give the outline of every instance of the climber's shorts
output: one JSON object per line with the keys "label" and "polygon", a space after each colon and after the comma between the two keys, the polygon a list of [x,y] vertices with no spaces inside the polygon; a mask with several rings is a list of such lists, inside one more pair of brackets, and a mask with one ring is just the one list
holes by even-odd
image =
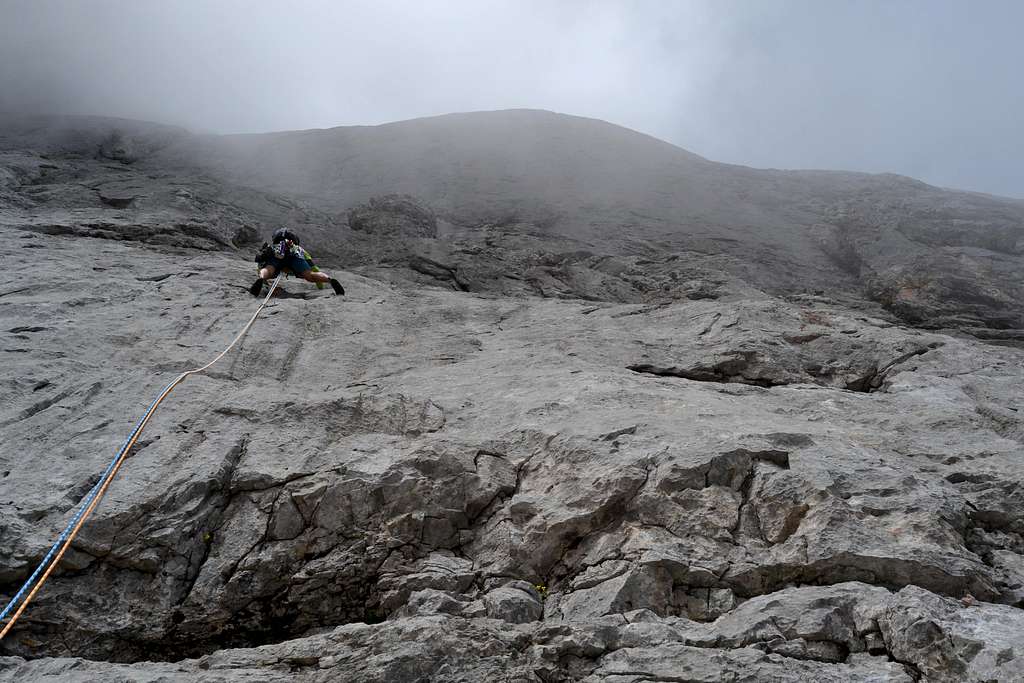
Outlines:
{"label": "climber's shorts", "polygon": [[279,274],[284,268],[297,276],[301,276],[311,269],[311,265],[304,259],[294,254],[289,254],[282,259],[275,258],[271,259],[269,265],[273,266]]}

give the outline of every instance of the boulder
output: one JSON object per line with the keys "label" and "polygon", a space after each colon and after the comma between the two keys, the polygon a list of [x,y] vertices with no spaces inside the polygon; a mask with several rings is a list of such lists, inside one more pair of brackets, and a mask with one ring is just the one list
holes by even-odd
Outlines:
{"label": "boulder", "polygon": [[543,605],[538,592],[530,583],[522,581],[513,581],[487,592],[483,597],[483,602],[488,617],[501,620],[515,624],[529,623],[540,619],[543,613]]}
{"label": "boulder", "polygon": [[349,210],[348,215],[349,226],[354,230],[374,235],[397,237],[432,238],[437,236],[437,217],[432,211],[415,198],[407,195],[392,194],[373,198],[368,203],[357,206]]}

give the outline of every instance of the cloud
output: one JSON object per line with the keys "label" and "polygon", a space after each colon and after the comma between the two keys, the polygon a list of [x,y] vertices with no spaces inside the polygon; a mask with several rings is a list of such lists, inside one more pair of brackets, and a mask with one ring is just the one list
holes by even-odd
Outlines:
{"label": "cloud", "polygon": [[1024,136],[1017,122],[1024,117],[1024,91],[1015,72],[1024,59],[1024,48],[1015,33],[1024,20],[1024,5],[1012,2],[960,3],[932,0],[843,2],[698,0],[653,2],[491,0],[434,2],[220,1],[0,0],[0,109],[109,115],[162,121],[216,132],[247,132],[383,122],[449,112],[516,107],[542,108],[601,118],[646,132],[717,160],[771,167],[818,167],[906,173],[939,184],[1024,196]]}

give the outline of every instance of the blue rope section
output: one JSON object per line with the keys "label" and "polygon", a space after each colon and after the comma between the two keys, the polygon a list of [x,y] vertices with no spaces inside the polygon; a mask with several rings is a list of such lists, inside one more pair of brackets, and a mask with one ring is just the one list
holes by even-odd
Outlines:
{"label": "blue rope section", "polygon": [[[39,576],[49,564],[55,554],[67,538],[101,488],[103,483],[110,475],[117,462],[122,456],[135,435],[139,432],[150,410],[145,413],[140,419],[98,481],[83,500],[78,510],[33,573],[0,614],[1,623],[17,606],[26,593],[35,583]],[[149,408],[151,411],[159,398],[152,402]],[[176,378],[168,387],[180,378]]]}

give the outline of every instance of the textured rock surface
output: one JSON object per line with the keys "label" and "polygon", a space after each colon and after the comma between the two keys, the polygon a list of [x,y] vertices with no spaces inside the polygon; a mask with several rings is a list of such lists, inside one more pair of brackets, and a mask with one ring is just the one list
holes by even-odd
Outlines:
{"label": "textured rock surface", "polygon": [[[344,244],[367,257],[351,270],[335,270],[349,293],[340,299],[291,280],[238,350],[207,374],[185,382],[158,413],[110,492],[39,597],[0,648],[0,679],[16,680],[650,681],[655,680],[906,681],[1013,680],[1023,676],[1024,508],[1021,499],[1024,355],[1016,348],[904,325],[889,311],[839,286],[822,294],[782,297],[742,278],[716,255],[648,260],[641,252],[602,257],[597,249],[539,267],[567,237],[481,230],[490,247],[444,272],[444,254],[468,244],[453,223],[439,215],[437,237],[364,235]],[[78,157],[60,145],[5,153],[0,162],[0,239],[11,256],[0,277],[0,431],[8,448],[0,453],[0,595],[5,601],[31,571],[152,397],[175,374],[217,354],[252,312],[250,255],[232,250],[287,217],[303,217],[319,240],[336,224],[344,241],[353,233],[323,207],[170,170],[155,180],[151,132],[124,150]],[[662,275],[669,289],[644,289]]]}
{"label": "textured rock surface", "polygon": [[252,243],[266,228],[284,222],[301,231],[315,255],[336,260],[378,278],[443,282],[458,290],[634,302],[716,296],[723,283],[738,279],[777,296],[821,292],[848,305],[869,297],[912,325],[969,330],[986,338],[995,330],[1001,342],[1024,345],[1024,201],[939,189],[902,176],[831,172],[760,170],[715,163],[653,138],[599,121],[538,111],[521,110],[450,115],[378,126],[223,137],[194,135],[168,126],[84,117],[50,118],[0,117],[0,164],[29,185],[16,193],[0,173],[0,205],[23,227],[166,243],[181,239],[181,232],[225,246]]}
{"label": "textured rock surface", "polygon": [[1002,605],[978,605],[966,610],[960,603],[938,596],[909,585],[891,599],[879,621],[884,637],[890,646],[893,657],[901,661],[914,662],[918,670],[927,678],[933,680],[1011,681],[1024,679],[1024,617],[1021,610]]}
{"label": "textured rock surface", "polygon": [[373,234],[393,236],[423,237],[432,238],[437,237],[437,217],[429,210],[422,206],[412,197],[400,195],[390,195],[372,198],[367,204],[353,208],[348,214],[348,223],[352,229]]}

